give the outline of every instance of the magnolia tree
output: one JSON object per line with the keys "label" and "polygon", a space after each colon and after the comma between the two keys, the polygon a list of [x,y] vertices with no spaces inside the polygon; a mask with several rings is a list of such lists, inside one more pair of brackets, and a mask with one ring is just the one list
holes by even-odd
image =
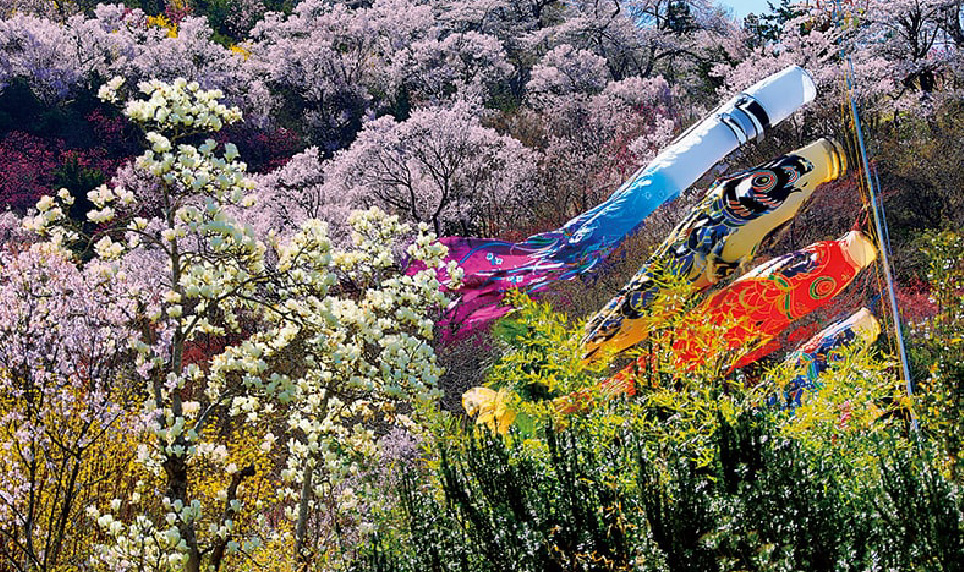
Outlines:
{"label": "magnolia tree", "polygon": [[[112,539],[100,546],[95,559],[106,568],[217,570],[235,553],[255,554],[270,528],[262,521],[245,522],[240,489],[256,469],[229,461],[211,428],[235,417],[240,426],[257,427],[264,418],[288,417],[288,479],[299,484],[280,491],[295,502],[295,548],[301,552],[307,522],[342,473],[336,462],[341,451],[370,452],[374,435],[358,422],[376,415],[389,422],[410,423],[396,412],[401,403],[431,398],[438,371],[431,345],[434,312],[447,303],[434,276],[446,251],[421,226],[405,254],[426,264],[425,271],[401,277],[393,244],[412,230],[376,209],[353,215],[352,248],[333,251],[323,221],[308,220],[285,242],[272,233],[264,240],[229,213],[251,207],[255,193],[232,143],[220,152],[211,138],[197,144],[203,134],[240,119],[240,112],[218,102],[221,94],[178,79],[172,85],[152,80],[137,86],[144,98],[127,101],[124,114],[145,129],[150,148],[135,160],[140,185],[103,185],[88,195],[95,208],[87,216],[99,229],[92,239],[94,259],[86,264],[127,296],[136,334],[114,343],[130,343],[144,387],[143,415],[154,438],[138,450],[139,459],[161,484],[158,497],[149,502],[141,496],[117,500],[106,513],[92,506],[88,513]],[[43,198],[38,213],[24,223],[48,238],[44,248],[64,256],[85,237],[64,218],[70,195]],[[185,357],[193,343],[212,336],[235,341],[200,364]],[[99,95],[110,102],[122,99],[123,83],[118,78],[105,85]],[[213,499],[200,494],[201,478],[220,483]],[[267,432],[261,447],[269,452],[278,438]]]}
{"label": "magnolia tree", "polygon": [[[376,208],[355,212],[351,217],[353,250],[332,253],[332,271],[343,293],[340,297],[328,296],[301,319],[309,324],[301,329],[312,336],[300,345],[312,366],[297,378],[291,398],[300,407],[292,409],[288,419],[291,434],[287,467],[281,476],[288,484],[283,493],[297,504],[289,514],[295,521],[295,551],[302,559],[318,549],[322,531],[306,536],[311,516],[327,508],[339,481],[358,475],[373,460],[379,460],[376,437],[368,422],[375,420],[411,429],[411,417],[400,414],[400,406],[436,398],[441,394],[432,388],[441,373],[431,344],[434,326],[432,313],[450,302],[439,291],[439,284],[431,271],[421,271],[412,276],[398,275],[398,260],[389,247],[411,229],[395,216],[388,217]],[[424,261],[430,268],[439,268],[446,251],[421,224],[415,241],[406,251],[411,259]],[[351,513],[355,504],[342,488],[335,510]],[[282,257],[278,267],[283,271],[289,260]],[[384,498],[384,492],[371,491],[371,496]],[[459,273],[453,262],[447,269]]]}
{"label": "magnolia tree", "polygon": [[534,186],[528,182],[534,171],[535,155],[513,138],[499,135],[494,129],[483,127],[469,103],[461,102],[450,108],[433,108],[417,111],[406,121],[398,122],[388,116],[370,122],[351,147],[336,156],[326,173],[330,185],[344,193],[357,205],[372,201],[404,214],[410,220],[430,224],[436,233],[449,232],[464,234],[492,235],[513,218],[515,205],[525,204],[527,192]]}

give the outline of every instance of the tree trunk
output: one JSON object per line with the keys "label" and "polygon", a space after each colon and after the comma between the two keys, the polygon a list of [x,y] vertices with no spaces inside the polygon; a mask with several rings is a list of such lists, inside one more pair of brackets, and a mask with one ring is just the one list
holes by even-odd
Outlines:
{"label": "tree trunk", "polygon": [[[237,500],[237,491],[240,484],[243,479],[255,475],[255,470],[253,465],[248,465],[233,475],[231,482],[228,488],[225,503],[225,507],[220,521],[222,525],[231,518],[232,513],[231,506],[232,501]],[[215,543],[209,565],[213,568],[215,572],[219,571],[224,557],[229,536],[227,536]]]}
{"label": "tree trunk", "polygon": [[[294,554],[296,561],[300,562],[302,571],[309,565],[302,552],[305,547],[305,539],[307,530],[308,510],[309,501],[312,493],[312,482],[315,469],[314,464],[314,456],[310,452],[304,461],[302,485],[299,500],[299,511],[296,525]],[[326,416],[330,395],[326,392],[317,414],[322,419]]]}
{"label": "tree trunk", "polygon": [[[188,470],[185,458],[181,456],[168,455],[163,464],[168,480],[168,486],[167,497],[173,500],[180,500],[187,505]],[[178,528],[181,537],[186,543],[188,547],[188,560],[185,567],[185,572],[200,572],[200,553],[193,525],[182,522]]]}
{"label": "tree trunk", "polygon": [[312,461],[313,457],[310,454],[305,460],[303,472],[303,480],[300,493],[298,518],[295,531],[295,545],[294,549],[296,561],[301,562],[301,569],[306,569],[308,563],[303,553],[307,526],[308,510],[309,499],[312,492],[312,482],[314,471],[314,467]]}

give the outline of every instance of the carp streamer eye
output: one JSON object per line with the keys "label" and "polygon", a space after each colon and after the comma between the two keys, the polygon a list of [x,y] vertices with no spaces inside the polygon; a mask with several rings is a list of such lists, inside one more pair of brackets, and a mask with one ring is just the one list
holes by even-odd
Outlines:
{"label": "carp streamer eye", "polygon": [[799,179],[800,173],[797,169],[792,166],[783,166],[782,169],[786,175],[788,179],[788,184],[793,184]]}
{"label": "carp streamer eye", "polygon": [[771,171],[759,171],[754,173],[751,184],[754,189],[765,192],[774,188],[778,180],[776,174]]}

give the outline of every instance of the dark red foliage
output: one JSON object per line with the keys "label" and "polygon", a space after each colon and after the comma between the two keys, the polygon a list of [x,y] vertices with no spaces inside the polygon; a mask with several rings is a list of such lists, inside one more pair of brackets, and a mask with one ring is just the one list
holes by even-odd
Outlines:
{"label": "dark red foliage", "polygon": [[205,336],[199,339],[189,342],[185,345],[183,357],[183,362],[185,365],[192,364],[196,364],[206,371],[208,367],[213,356],[220,354],[229,345],[227,339],[223,337]]}
{"label": "dark red foliage", "polygon": [[136,131],[130,122],[121,116],[109,116],[99,109],[94,109],[84,117],[98,142],[98,146],[105,149],[116,155],[132,155],[138,151]]}
{"label": "dark red foliage", "polygon": [[[61,185],[70,185],[64,178],[65,170],[71,166],[78,167],[102,180],[108,179],[127,158],[114,156],[104,148],[78,149],[65,149],[63,139],[47,139],[23,132],[12,132],[0,137],[0,207],[8,206],[15,211],[22,213],[33,207],[42,195],[54,193]],[[79,189],[70,189],[75,192]]]}
{"label": "dark red foliage", "polygon": [[218,135],[218,143],[233,142],[237,146],[241,159],[247,163],[249,172],[265,173],[285,165],[291,156],[304,149],[305,143],[298,134],[291,130],[283,128],[264,130],[245,127],[233,127],[222,130]]}
{"label": "dark red foliage", "polygon": [[178,3],[170,2],[165,7],[165,17],[174,24],[178,24],[186,17],[192,14],[193,10],[192,6],[188,2]]}
{"label": "dark red foliage", "polygon": [[59,139],[45,139],[26,133],[15,131],[0,137],[0,206],[9,206],[16,211],[23,212],[34,206],[42,195],[49,193],[54,181],[56,169],[60,166],[63,152],[63,141]]}
{"label": "dark red foliage", "polygon": [[930,286],[921,280],[907,285],[898,284],[895,291],[902,318],[905,322],[918,323],[933,317],[937,314],[937,308],[930,298]]}
{"label": "dark red foliage", "polygon": [[120,116],[110,116],[101,109],[95,108],[82,115],[63,115],[73,127],[67,130],[76,135],[70,140],[44,134],[33,122],[25,120],[25,129],[0,133],[0,208],[8,206],[15,211],[22,213],[33,207],[42,195],[53,193],[61,187],[67,187],[71,193],[82,198],[94,186],[111,178],[118,167],[139,151],[140,143],[130,123]]}

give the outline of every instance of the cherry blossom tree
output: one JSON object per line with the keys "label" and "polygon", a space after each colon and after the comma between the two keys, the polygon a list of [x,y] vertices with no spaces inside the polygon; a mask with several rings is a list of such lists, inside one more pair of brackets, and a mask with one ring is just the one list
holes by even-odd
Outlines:
{"label": "cherry blossom tree", "polygon": [[721,79],[722,85],[719,91],[722,96],[732,94],[789,65],[801,65],[812,75],[822,96],[816,105],[823,105],[826,113],[835,110],[842,92],[841,81],[843,69],[840,64],[838,43],[840,36],[839,30],[830,22],[829,15],[808,11],[785,22],[778,41],[764,44],[741,50],[734,63],[722,62],[714,65],[713,74]]}
{"label": "cherry blossom tree", "polygon": [[862,66],[860,70],[870,76],[870,82],[880,79],[890,88],[889,99],[894,100],[899,108],[912,103],[926,103],[942,87],[950,88],[953,84],[950,80],[950,62],[959,59],[957,45],[947,40],[943,24],[946,14],[947,2],[932,0],[900,0],[893,2],[869,1],[853,40],[854,59],[859,62],[871,60],[876,66]]}
{"label": "cherry blossom tree", "polygon": [[438,15],[440,28],[458,33],[474,32],[497,38],[515,72],[508,80],[507,89],[512,98],[519,100],[524,94],[525,85],[528,80],[528,70],[534,63],[539,54],[545,51],[545,46],[536,49],[530,36],[558,22],[565,3],[555,0],[483,0],[472,2],[462,2],[458,0],[433,0],[431,4]]}
{"label": "cherry blossom tree", "polygon": [[736,30],[733,24],[726,19],[722,10],[713,3],[706,0],[677,1],[673,0],[638,0],[630,2],[610,1],[569,2],[564,4],[562,20],[556,25],[534,32],[529,39],[531,46],[547,42],[551,44],[570,44],[579,50],[588,50],[606,59],[612,78],[619,80],[632,76],[649,77],[658,73],[682,77],[681,71],[689,72],[695,64],[704,65],[721,56],[719,46],[725,45]]}
{"label": "cherry blossom tree", "polygon": [[253,118],[263,122],[267,116],[269,95],[262,81],[253,75],[252,67],[238,54],[214,42],[214,32],[205,18],[187,17],[171,28],[160,25],[139,9],[128,9],[120,4],[98,4],[91,18],[77,13],[62,21],[35,16],[18,15],[0,21],[0,71],[0,89],[16,77],[25,80],[35,93],[49,103],[59,102],[84,90],[96,90],[105,78],[120,75],[134,82],[156,78],[168,80],[187,75],[204,87],[222,89],[232,102],[241,105]]}
{"label": "cherry blossom tree", "polygon": [[82,564],[84,555],[73,552],[74,540],[86,536],[82,524],[84,510],[105,477],[104,468],[113,466],[111,443],[138,432],[144,423],[126,409],[134,396],[127,390],[136,374],[131,366],[134,350],[126,343],[137,344],[140,335],[130,327],[136,312],[134,299],[124,294],[126,279],[105,280],[101,264],[90,264],[81,270],[59,253],[39,245],[33,248],[11,236],[0,254],[0,398],[3,405],[0,428],[5,450],[0,458],[4,483],[0,499],[0,561],[6,570],[53,570],[67,563]]}
{"label": "cherry blossom tree", "polygon": [[399,122],[388,116],[370,122],[352,146],[337,155],[326,173],[329,185],[350,197],[354,204],[376,203],[405,215],[408,220],[429,223],[436,233],[493,234],[513,215],[513,207],[525,199],[526,183],[534,172],[535,156],[516,140],[482,126],[468,103],[460,102],[449,108],[432,108],[416,111],[407,121]]}
{"label": "cherry blossom tree", "polygon": [[344,194],[334,192],[333,185],[326,185],[325,163],[317,146],[295,155],[282,167],[271,172],[254,178],[258,200],[253,206],[238,213],[239,218],[251,224],[259,236],[266,237],[272,232],[284,238],[296,232],[304,221],[314,219],[323,220],[328,223],[328,235],[334,246],[343,247],[350,245],[351,227],[348,221],[351,210],[360,207]]}
{"label": "cherry blossom tree", "polygon": [[18,14],[48,18],[59,22],[63,22],[83,9],[93,5],[89,0],[74,1],[70,0],[1,0],[0,5],[0,17],[7,18]]}
{"label": "cherry blossom tree", "polygon": [[344,4],[308,0],[299,4],[290,16],[271,12],[252,32],[251,55],[250,62],[260,77],[264,77],[274,92],[282,96],[283,113],[295,114],[305,122],[314,142],[327,154],[348,145],[361,126],[362,120],[373,106],[371,90],[389,92],[399,81],[384,77],[384,70],[392,70],[392,58],[401,56],[412,42],[424,36],[426,30],[433,26],[430,7],[403,0],[378,0],[369,8],[351,8]]}
{"label": "cherry blossom tree", "polygon": [[742,54],[737,65],[717,64],[713,73],[723,78],[725,91],[734,90],[790,63],[804,66],[813,74],[821,92],[826,114],[833,113],[833,103],[842,97],[846,58],[852,60],[860,103],[866,108],[901,111],[911,105],[918,110],[933,109],[933,102],[938,91],[952,97],[956,88],[951,70],[954,62],[959,59],[959,49],[952,40],[947,18],[949,3],[927,0],[902,0],[894,2],[873,0],[857,5],[843,4],[840,12],[834,12],[832,2],[806,10],[786,21],[777,41],[757,46]]}
{"label": "cherry blossom tree", "polygon": [[610,83],[596,95],[533,93],[530,98],[543,123],[544,152],[540,166],[540,186],[542,192],[538,199],[542,212],[540,218],[548,227],[559,223],[602,202],[639,167],[654,156],[657,150],[671,139],[676,130],[668,84],[662,78],[648,79],[635,77]]}
{"label": "cherry blossom tree", "polygon": [[650,77],[675,73],[681,80],[695,73],[699,80],[700,69],[717,61],[731,50],[730,44],[741,37],[738,29],[724,17],[724,12],[712,2],[701,0],[683,2],[662,0],[564,2],[557,0],[491,0],[467,3],[450,0],[434,0],[443,27],[459,32],[474,31],[495,37],[500,41],[508,62],[515,68],[515,74],[505,83],[509,94],[521,101],[538,61],[557,47],[570,45],[574,53],[587,52],[604,59],[610,77],[619,81],[633,76]]}
{"label": "cherry blossom tree", "polygon": [[576,50],[572,45],[562,44],[550,50],[532,70],[531,77],[527,87],[531,97],[538,94],[547,93],[558,95],[573,93],[598,93],[609,81],[608,60],[587,50]]}
{"label": "cherry blossom tree", "polygon": [[386,84],[396,93],[404,89],[417,104],[426,105],[439,104],[448,99],[491,99],[499,85],[510,78],[515,70],[508,60],[500,39],[490,35],[469,31],[440,37],[435,34],[428,38],[415,41],[392,62],[392,67],[386,75]]}
{"label": "cherry blossom tree", "polygon": [[0,68],[0,88],[5,87],[14,77],[22,77],[26,79],[37,95],[48,101],[64,97],[84,80],[89,70],[81,56],[77,39],[68,27],[43,18],[19,15],[0,21],[0,50],[4,55]]}

